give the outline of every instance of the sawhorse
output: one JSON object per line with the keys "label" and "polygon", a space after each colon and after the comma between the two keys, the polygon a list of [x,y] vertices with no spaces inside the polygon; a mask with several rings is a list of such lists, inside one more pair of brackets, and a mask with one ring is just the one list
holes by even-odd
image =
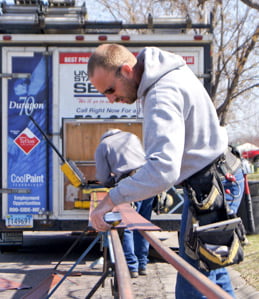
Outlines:
{"label": "sawhorse", "polygon": [[[132,289],[131,280],[127,264],[124,255],[118,231],[116,228],[111,230],[103,233],[99,233],[84,252],[66,273],[63,277],[56,285],[48,295],[46,299],[51,297],[54,293],[67,277],[71,274],[73,270],[86,256],[94,246],[103,237],[104,259],[103,274],[85,298],[88,299],[92,297],[97,290],[104,282],[107,277],[112,273],[113,279],[112,290],[112,294],[114,298],[118,298],[133,299],[134,297]],[[108,261],[108,251],[111,258]],[[116,250],[113,249],[116,248]]]}

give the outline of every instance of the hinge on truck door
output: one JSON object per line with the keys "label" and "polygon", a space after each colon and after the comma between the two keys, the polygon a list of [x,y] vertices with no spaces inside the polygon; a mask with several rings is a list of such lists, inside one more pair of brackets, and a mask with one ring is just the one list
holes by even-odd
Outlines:
{"label": "hinge on truck door", "polygon": [[0,73],[0,78],[5,78],[9,79],[16,78],[30,78],[31,76],[31,74],[29,73]]}

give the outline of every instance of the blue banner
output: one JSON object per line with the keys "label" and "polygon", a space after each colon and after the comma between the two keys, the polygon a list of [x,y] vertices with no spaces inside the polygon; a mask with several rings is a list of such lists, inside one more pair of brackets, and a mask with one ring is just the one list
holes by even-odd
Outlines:
{"label": "blue banner", "polygon": [[35,53],[31,56],[26,55],[22,56],[20,52],[19,55],[12,57],[12,73],[27,73],[31,75],[26,78],[14,78],[8,81],[8,187],[17,189],[30,189],[32,193],[26,194],[8,194],[8,214],[36,214],[43,213],[52,209],[52,171],[51,150],[41,134],[30,119],[30,114],[33,118],[45,132],[51,129],[51,117],[48,111],[51,111],[52,104],[51,81],[52,74],[51,61],[50,57],[43,55],[43,53]]}

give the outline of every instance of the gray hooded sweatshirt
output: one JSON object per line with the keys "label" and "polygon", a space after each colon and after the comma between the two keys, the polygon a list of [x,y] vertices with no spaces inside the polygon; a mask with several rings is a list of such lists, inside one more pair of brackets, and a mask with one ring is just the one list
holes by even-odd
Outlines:
{"label": "gray hooded sweatshirt", "polygon": [[144,117],[144,146],[146,157],[146,162],[136,174],[123,180],[115,188],[110,191],[110,196],[113,202],[117,205],[123,202],[129,202],[142,200],[148,198],[182,182],[189,177],[211,163],[227,149],[228,141],[226,130],[220,127],[216,111],[208,94],[200,81],[187,66],[181,56],[153,47],[147,47],[142,50],[138,56],[139,60],[144,61],[144,70],[138,90],[138,98],[142,101]]}
{"label": "gray hooded sweatshirt", "polygon": [[137,136],[129,132],[125,132],[118,129],[110,129],[102,135],[100,144],[98,146],[95,153],[96,169],[96,177],[99,181],[105,185],[110,185],[111,181],[117,182],[120,178],[133,170],[135,170],[145,164],[145,154],[140,141]]}

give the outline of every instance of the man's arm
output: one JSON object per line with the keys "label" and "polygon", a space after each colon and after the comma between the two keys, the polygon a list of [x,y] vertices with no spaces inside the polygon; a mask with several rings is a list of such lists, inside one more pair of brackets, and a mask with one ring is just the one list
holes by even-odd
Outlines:
{"label": "man's arm", "polygon": [[110,229],[111,227],[111,225],[110,225],[104,221],[104,216],[106,213],[111,211],[115,205],[113,203],[108,193],[105,197],[91,213],[90,215],[90,219],[93,227],[98,231],[106,231]]}

